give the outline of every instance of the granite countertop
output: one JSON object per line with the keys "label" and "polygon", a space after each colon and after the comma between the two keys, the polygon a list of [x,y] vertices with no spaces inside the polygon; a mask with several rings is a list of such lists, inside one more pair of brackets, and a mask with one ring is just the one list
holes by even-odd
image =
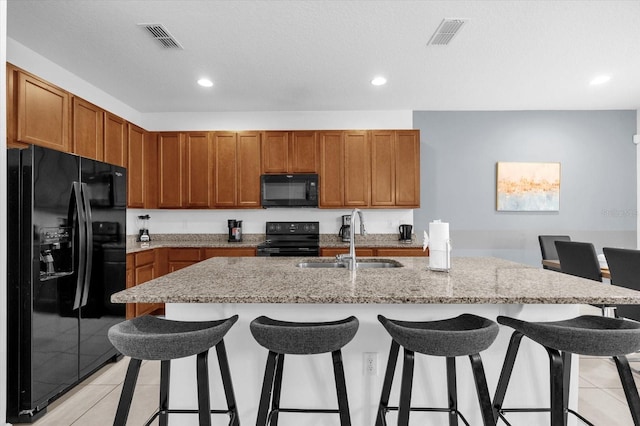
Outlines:
{"label": "granite countertop", "polygon": [[640,292],[618,287],[492,257],[453,258],[451,272],[428,271],[428,257],[404,257],[392,258],[405,266],[398,268],[364,269],[353,272],[343,269],[311,268],[305,269],[294,266],[299,262],[328,261],[328,258],[258,257],[225,258],[220,257],[207,260],[112,295],[111,300],[116,303],[135,302],[164,303],[282,303],[417,304],[640,304]]}
{"label": "granite countertop", "polygon": [[[242,242],[228,242],[228,234],[160,234],[151,236],[153,241],[146,243],[137,242],[135,236],[127,236],[126,249],[127,254],[157,248],[169,247],[178,248],[197,247],[222,248],[245,247],[256,247],[266,239],[265,234],[244,234]],[[364,236],[356,235],[356,247],[395,248],[422,248],[422,243],[414,235],[411,242],[399,242],[397,234],[373,234]],[[331,234],[320,234],[320,248],[350,247],[348,242],[342,242],[338,236]]]}

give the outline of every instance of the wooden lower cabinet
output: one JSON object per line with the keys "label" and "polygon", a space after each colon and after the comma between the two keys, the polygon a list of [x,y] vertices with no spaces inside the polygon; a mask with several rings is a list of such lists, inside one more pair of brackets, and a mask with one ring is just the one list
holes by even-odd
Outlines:
{"label": "wooden lower cabinet", "polygon": [[[159,267],[156,263],[156,250],[151,249],[127,255],[127,286],[128,288],[131,280],[132,280],[135,286],[159,277],[158,271]],[[127,318],[140,316],[146,314],[152,314],[164,311],[164,304],[160,303],[139,303],[135,304],[128,304],[127,309]],[[131,256],[133,257],[133,261],[129,262]],[[133,277],[130,280],[130,273]],[[133,305],[132,309],[129,305]]]}
{"label": "wooden lower cabinet", "polygon": [[[428,250],[423,252],[422,248],[417,247],[397,248],[383,248],[361,247],[356,249],[356,256],[368,257],[373,256],[396,257],[405,257],[428,256]],[[345,247],[336,248],[333,247],[329,248],[321,248],[321,256],[333,257],[339,254],[346,254],[349,252],[349,248]]]}
{"label": "wooden lower cabinet", "polygon": [[203,260],[201,248],[170,248],[168,256],[168,266],[169,272],[173,272],[186,267],[190,266]]}

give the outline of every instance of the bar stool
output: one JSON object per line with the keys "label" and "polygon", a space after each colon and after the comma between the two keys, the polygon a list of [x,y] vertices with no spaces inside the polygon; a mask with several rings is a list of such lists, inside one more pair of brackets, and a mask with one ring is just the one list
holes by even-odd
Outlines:
{"label": "bar stool", "polygon": [[[571,354],[612,357],[615,362],[635,425],[640,426],[640,400],[628,362],[625,355],[640,350],[640,323],[623,319],[586,315],[567,320],[550,322],[528,322],[513,318],[500,316],[496,319],[499,323],[515,329],[510,341],[494,398],[494,410],[497,420],[501,419],[509,424],[503,414],[510,412],[550,412],[550,425],[555,426],[566,426],[569,412],[587,424],[593,426],[587,419],[568,407],[571,361]],[[550,408],[518,408],[506,409],[502,406],[520,343],[523,335],[543,346],[549,355],[550,365],[550,383],[551,389]]]}
{"label": "bar stool", "polygon": [[[142,360],[161,360],[160,398],[159,409],[147,422],[147,426],[159,415],[159,426],[167,426],[169,414],[199,413],[199,425],[211,426],[211,414],[228,414],[230,418],[230,425],[239,426],[239,420],[226,352],[223,339],[228,331],[238,319],[237,315],[222,320],[201,322],[188,322],[167,320],[147,315],[122,322],[111,327],[108,332],[108,337],[116,349],[126,356],[131,357],[113,426],[125,426]],[[169,401],[169,384],[170,360],[186,357],[197,354],[197,370],[198,410],[168,409]],[[208,350],[215,346],[227,403],[227,410],[210,410],[208,371]]]}
{"label": "bar stool", "polygon": [[[275,320],[261,315],[250,323],[250,329],[256,341],[262,346],[269,350],[256,423],[256,426],[277,425],[279,413],[339,413],[341,426],[350,426],[351,424],[343,365],[342,361],[341,348],[351,341],[356,334],[359,324],[358,319],[352,316],[342,320],[329,322],[291,322]],[[338,409],[316,409],[284,408],[280,407],[280,398],[285,354],[306,355],[328,353],[332,354],[335,381],[338,400]]]}
{"label": "bar stool", "polygon": [[[398,410],[398,425],[408,426],[410,411],[435,412],[449,412],[449,426],[457,425],[458,416],[468,426],[469,424],[457,407],[457,396],[455,356],[469,356],[471,363],[484,426],[495,425],[490,398],[482,361],[479,352],[487,349],[496,338],[499,328],[496,323],[488,319],[470,314],[464,314],[457,317],[437,321],[417,322],[401,321],[386,318],[378,314],[378,319],[392,337],[392,342],[375,426],[386,426],[386,412],[393,410]],[[415,351],[427,355],[446,357],[447,384],[449,404],[449,408],[436,408],[410,407],[411,398]],[[399,406],[393,407],[388,405],[400,345],[404,348],[404,355]]]}

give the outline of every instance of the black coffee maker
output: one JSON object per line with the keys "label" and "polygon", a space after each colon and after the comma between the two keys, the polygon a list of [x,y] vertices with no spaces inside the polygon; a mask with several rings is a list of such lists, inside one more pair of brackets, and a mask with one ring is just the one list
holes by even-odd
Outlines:
{"label": "black coffee maker", "polygon": [[403,224],[399,226],[399,233],[400,235],[399,240],[402,242],[407,242],[407,243],[412,241],[412,225],[407,224]]}
{"label": "black coffee maker", "polygon": [[343,215],[342,218],[342,225],[339,231],[339,232],[338,236],[341,237],[342,242],[350,242],[350,228],[351,224],[350,222],[351,216],[349,215]]}
{"label": "black coffee maker", "polygon": [[228,242],[242,242],[242,220],[228,220]]}

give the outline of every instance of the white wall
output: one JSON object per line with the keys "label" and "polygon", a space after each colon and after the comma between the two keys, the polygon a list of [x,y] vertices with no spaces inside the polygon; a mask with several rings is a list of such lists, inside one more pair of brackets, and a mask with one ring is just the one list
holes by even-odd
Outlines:
{"label": "white wall", "polygon": [[[7,264],[6,241],[6,209],[7,203],[5,202],[7,195],[6,178],[0,178],[0,200],[4,200],[0,204],[0,234],[2,237],[0,240],[0,324],[6,324],[7,304],[6,296],[7,280]],[[6,327],[0,325],[0,423],[6,422],[6,361],[7,357],[6,348]],[[0,64],[6,63],[6,39],[7,17],[7,4],[6,0],[0,0]],[[6,113],[0,114],[0,176],[6,176]],[[6,111],[6,84],[0,84],[0,111]],[[0,82],[6,82],[6,66],[0,66]]]}
{"label": "white wall", "polygon": [[[636,146],[636,168],[637,180],[636,184],[637,198],[637,204],[636,213],[637,223],[636,227],[637,239],[636,248],[640,249],[640,192],[640,144]],[[637,120],[636,118],[636,135],[640,135],[640,109],[636,111]]]}

